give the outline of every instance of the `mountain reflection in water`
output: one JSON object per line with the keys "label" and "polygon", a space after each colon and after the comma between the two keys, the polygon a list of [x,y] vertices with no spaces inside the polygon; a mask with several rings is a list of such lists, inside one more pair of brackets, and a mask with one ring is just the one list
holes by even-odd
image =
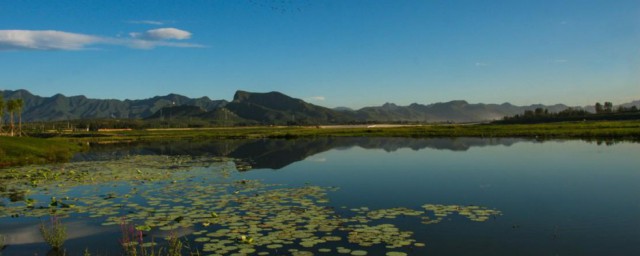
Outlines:
{"label": "mountain reflection in water", "polygon": [[356,137],[324,137],[322,138],[280,139],[234,140],[179,141],[145,142],[110,144],[91,144],[91,150],[76,155],[72,161],[88,161],[116,159],[130,155],[188,155],[197,156],[202,155],[230,157],[236,159],[238,165],[249,163],[253,168],[262,169],[281,169],[293,163],[304,160],[311,156],[333,149],[345,149],[356,147],[367,149],[379,149],[390,152],[405,148],[416,150],[430,149],[460,151],[466,151],[474,147],[499,146],[510,146],[516,143],[530,140],[518,138],[495,138],[491,139],[479,138],[426,138],[422,139],[410,138],[378,138]]}

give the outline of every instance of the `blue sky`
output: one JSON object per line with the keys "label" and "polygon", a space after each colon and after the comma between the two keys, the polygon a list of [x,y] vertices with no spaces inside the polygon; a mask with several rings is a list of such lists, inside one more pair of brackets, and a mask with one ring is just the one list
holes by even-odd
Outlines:
{"label": "blue sky", "polygon": [[260,92],[277,91],[327,107],[346,106],[356,108],[392,102],[403,105],[416,102],[425,104],[460,99],[476,103],[552,104],[589,105],[596,101],[626,102],[640,98],[640,0],[599,1],[523,0],[490,1],[434,0],[405,1],[347,0],[271,0],[143,1],[121,0],[99,1],[56,1],[0,0],[0,89],[26,89],[43,97],[61,93],[69,96],[83,94],[93,98],[138,99],[173,93],[194,97],[207,96],[214,99],[231,99],[237,89]]}

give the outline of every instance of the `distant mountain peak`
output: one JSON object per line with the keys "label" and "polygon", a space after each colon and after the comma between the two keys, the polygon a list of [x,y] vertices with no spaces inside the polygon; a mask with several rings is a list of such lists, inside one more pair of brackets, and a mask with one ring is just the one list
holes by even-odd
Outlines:
{"label": "distant mountain peak", "polygon": [[459,106],[463,106],[468,105],[470,104],[465,100],[451,100],[453,101],[449,101],[448,103]]}
{"label": "distant mountain peak", "polygon": [[355,111],[354,109],[347,107],[340,106],[338,107],[333,108],[333,110],[344,112],[351,112]]}
{"label": "distant mountain peak", "polygon": [[345,122],[349,121],[345,113],[312,104],[299,99],[288,96],[282,93],[273,91],[264,93],[249,92],[240,90],[235,93],[233,101],[225,107],[244,119],[253,120],[263,123],[276,124],[312,124],[335,123]]}
{"label": "distant mountain peak", "polygon": [[27,90],[23,89],[19,89],[14,91],[15,94],[21,97],[24,97],[33,96],[33,94]]}
{"label": "distant mountain peak", "polygon": [[239,90],[237,90],[234,95],[233,100],[233,102],[241,102],[248,99],[249,98],[251,93],[247,91]]}
{"label": "distant mountain peak", "polygon": [[276,91],[266,92],[250,92],[241,90],[237,90],[234,95],[233,101],[236,102],[240,102],[258,100],[258,101],[266,99],[277,99],[294,100],[298,100],[282,93]]}

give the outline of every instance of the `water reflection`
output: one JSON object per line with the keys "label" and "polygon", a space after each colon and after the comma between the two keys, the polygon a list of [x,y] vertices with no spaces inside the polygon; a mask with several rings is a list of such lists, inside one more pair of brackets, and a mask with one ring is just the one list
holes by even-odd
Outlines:
{"label": "water reflection", "polygon": [[[94,145],[91,150],[75,157],[78,162],[53,167],[63,171],[59,181],[46,183],[40,178],[51,173],[27,167],[14,173],[31,174],[38,186],[34,188],[18,179],[0,179],[0,212],[7,211],[0,220],[0,233],[13,236],[5,253],[13,255],[20,252],[45,252],[49,249],[36,241],[38,216],[46,216],[50,197],[75,196],[89,197],[84,203],[62,200],[76,205],[74,211],[87,209],[86,215],[69,214],[70,223],[96,214],[98,222],[72,227],[79,230],[101,226],[115,227],[125,214],[139,221],[162,221],[161,227],[172,227],[188,220],[196,229],[181,229],[177,235],[208,236],[210,230],[217,236],[228,236],[224,241],[239,242],[237,236],[229,235],[230,226],[237,228],[244,218],[253,223],[269,223],[284,227],[299,220],[330,221],[312,227],[339,228],[347,221],[370,221],[366,226],[348,226],[349,230],[337,230],[335,235],[343,240],[330,245],[334,253],[339,246],[352,246],[371,242],[362,234],[409,230],[417,242],[401,251],[414,255],[639,255],[640,231],[638,195],[638,144],[612,141],[557,141],[541,143],[537,140],[460,138],[420,139],[392,138],[321,138],[294,140],[237,140],[165,142],[109,145]],[[84,247],[118,251],[118,231],[105,234],[85,234],[83,239],[72,239],[65,245],[75,250],[71,255],[80,255]],[[236,172],[229,158],[220,159],[219,174],[208,157],[218,155],[245,159],[235,163],[249,162],[256,168],[282,169],[276,172],[268,171]],[[382,255],[390,248],[379,245],[371,248],[370,255]],[[305,249],[308,241],[296,240],[290,248]],[[120,158],[124,161],[80,162],[81,161]],[[161,229],[149,232],[152,237],[166,236]],[[220,222],[208,221],[209,229],[204,231],[203,216]],[[504,215],[494,218],[487,209],[499,210]],[[32,210],[24,211],[30,198],[36,201]],[[251,227],[243,226],[239,235],[247,235]],[[13,187],[32,190],[26,195]],[[16,239],[36,244],[15,244]],[[416,247],[418,243],[426,242],[426,247]],[[394,227],[377,222],[387,221]],[[476,211],[475,206],[488,207]],[[266,236],[255,233],[249,237]]]}
{"label": "water reflection", "polygon": [[[39,243],[45,243],[39,230],[39,224],[29,223],[19,223],[15,224],[7,223],[3,223],[3,229],[10,230],[12,231],[5,234],[5,244],[15,245],[19,245]],[[118,230],[117,227],[104,227],[93,224],[86,221],[65,221],[64,224],[67,231],[67,238],[69,240],[107,233],[112,233]]]}
{"label": "water reflection", "polygon": [[295,162],[301,161],[314,155],[334,149],[346,149],[357,147],[368,149],[380,149],[388,152],[392,152],[405,148],[416,150],[432,149],[456,151],[466,151],[476,147],[501,146],[510,146],[516,143],[526,141],[536,141],[518,138],[496,138],[492,139],[476,138],[426,138],[422,139],[408,138],[368,138],[364,137],[350,138],[337,138],[325,137],[323,138],[310,138],[290,140],[282,139],[236,140],[182,141],[124,143],[118,144],[92,144],[90,151],[78,154],[74,157],[73,161],[83,161],[116,159],[130,155],[201,155],[230,157],[238,160],[238,165],[250,164],[253,168],[281,169]]}

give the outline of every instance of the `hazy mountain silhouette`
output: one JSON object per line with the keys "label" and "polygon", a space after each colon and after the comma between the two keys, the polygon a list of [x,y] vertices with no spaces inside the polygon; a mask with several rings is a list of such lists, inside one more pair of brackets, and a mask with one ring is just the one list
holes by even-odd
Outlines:
{"label": "hazy mountain silhouette", "polygon": [[457,100],[448,102],[425,105],[414,103],[407,106],[399,106],[392,103],[385,103],[384,105],[375,107],[366,107],[356,111],[357,116],[359,120],[368,121],[379,121],[383,122],[404,121],[431,122],[473,122],[494,120],[498,120],[506,116],[512,116],[516,114],[521,114],[526,110],[532,110],[539,107],[549,109],[550,112],[557,112],[568,108],[568,106],[560,104],[548,106],[542,105],[516,106],[509,103],[497,104],[471,104],[463,100]]}

